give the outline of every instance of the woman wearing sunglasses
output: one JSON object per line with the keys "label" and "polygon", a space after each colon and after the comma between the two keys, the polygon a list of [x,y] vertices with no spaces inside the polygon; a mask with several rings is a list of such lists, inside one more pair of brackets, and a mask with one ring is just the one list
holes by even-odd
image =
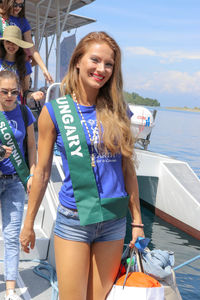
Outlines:
{"label": "woman wearing sunglasses", "polygon": [[[4,242],[4,274],[6,286],[5,300],[18,300],[22,299],[15,293],[15,286],[18,273],[19,253],[19,236],[24,208],[25,194],[25,189],[30,192],[32,181],[32,175],[35,169],[36,157],[36,148],[33,124],[35,119],[29,108],[26,107],[27,115],[27,128],[22,120],[22,113],[19,105],[16,100],[20,89],[19,78],[14,72],[6,70],[8,71],[0,71],[0,143],[6,152],[2,157],[0,163],[0,199],[2,218],[2,227]],[[27,132],[27,141],[29,170],[24,159],[24,140]]]}
{"label": "woman wearing sunglasses", "polygon": [[2,0],[1,8],[0,12],[1,16],[0,25],[0,34],[2,37],[4,29],[7,25],[14,25],[18,26],[21,30],[22,32],[23,38],[25,41],[33,44],[29,51],[31,56],[39,66],[43,72],[45,79],[50,83],[54,82],[44,63],[39,53],[34,46],[31,34],[31,29],[30,25],[28,21],[25,17],[25,4],[24,0]]}
{"label": "woman wearing sunglasses", "polygon": [[[25,94],[26,98],[32,98],[37,101],[44,99],[44,93],[40,91],[32,92],[29,91],[30,83],[30,76],[32,72],[31,66],[29,62],[25,60],[25,54],[24,49],[29,49],[33,44],[27,42],[22,40],[22,34],[20,28],[16,26],[7,26],[4,31],[2,39],[0,37],[0,50],[1,54],[0,63],[0,70],[7,70],[14,71],[19,77],[22,88],[22,93]],[[18,95],[18,99],[20,102],[20,98]]]}

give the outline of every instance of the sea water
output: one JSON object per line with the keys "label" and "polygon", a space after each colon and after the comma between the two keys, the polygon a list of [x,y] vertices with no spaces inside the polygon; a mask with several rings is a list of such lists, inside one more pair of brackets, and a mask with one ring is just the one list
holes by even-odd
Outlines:
{"label": "sea water", "polygon": [[[200,177],[200,113],[194,112],[170,110],[159,108],[156,115],[155,124],[150,139],[149,150],[170,156],[187,162],[197,175]],[[149,246],[150,249],[157,249],[173,251],[175,256],[175,266],[178,266],[188,260],[200,255],[200,242],[185,233],[162,220],[144,207],[142,207],[142,214],[143,222],[145,225],[145,236],[151,239]],[[200,258],[192,263],[176,271],[176,280],[183,300],[200,300]],[[127,224],[127,234],[125,242],[128,242],[132,228]]]}
{"label": "sea water", "polygon": [[172,110],[159,108],[156,115],[155,122],[155,127],[153,128],[150,140],[149,150],[164,154],[187,162],[200,178],[200,112],[193,112]]}

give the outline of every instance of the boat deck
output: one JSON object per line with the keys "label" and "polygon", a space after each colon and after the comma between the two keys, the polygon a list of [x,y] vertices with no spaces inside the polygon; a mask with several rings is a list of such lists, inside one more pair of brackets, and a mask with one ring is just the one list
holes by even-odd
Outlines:
{"label": "boat deck", "polygon": [[[17,286],[16,291],[18,295],[22,297],[22,299],[27,300],[44,300],[51,299],[52,295],[52,288],[49,281],[39,276],[33,272],[34,267],[39,265],[40,263],[39,262],[29,261],[20,261],[19,268],[19,274],[17,282]],[[1,262],[0,265],[0,299],[4,299],[5,290],[5,286],[3,272],[3,262]]]}
{"label": "boat deck", "polygon": [[[56,300],[57,296],[52,297],[53,293],[53,289],[48,278],[46,279],[34,273],[33,269],[44,262],[48,263],[47,267],[51,267],[50,273],[46,270],[42,269],[41,273],[50,278],[52,272],[55,268],[55,264],[53,246],[53,228],[56,215],[57,199],[57,195],[61,185],[62,181],[60,177],[54,161],[52,167],[52,175],[45,195],[36,217],[34,228],[36,236],[36,243],[34,249],[28,254],[22,251],[20,252],[19,275],[17,281],[16,293],[25,300],[29,300],[33,299],[36,300],[51,299]],[[5,289],[3,261],[3,238],[1,233],[0,238],[0,300],[4,299]],[[27,208],[27,201],[25,205],[23,221],[25,217]],[[56,160],[60,162],[60,157]],[[0,224],[0,232],[1,230],[1,222]],[[48,258],[48,262],[44,261]],[[0,220],[1,218],[1,212],[0,214]]]}

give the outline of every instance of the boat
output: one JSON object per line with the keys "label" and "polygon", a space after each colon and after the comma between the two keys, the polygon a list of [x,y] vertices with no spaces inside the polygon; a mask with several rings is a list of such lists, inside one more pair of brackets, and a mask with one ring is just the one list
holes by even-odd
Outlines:
{"label": "boat", "polygon": [[131,119],[131,124],[133,133],[136,137],[136,144],[140,146],[135,149],[137,166],[136,171],[139,188],[139,195],[141,202],[155,212],[155,214],[169,223],[197,239],[200,240],[200,224],[199,220],[200,212],[200,180],[188,163],[176,159],[165,155],[149,151],[147,148],[150,141],[151,133],[155,124],[155,118],[156,112],[141,106],[130,105],[133,115]]}

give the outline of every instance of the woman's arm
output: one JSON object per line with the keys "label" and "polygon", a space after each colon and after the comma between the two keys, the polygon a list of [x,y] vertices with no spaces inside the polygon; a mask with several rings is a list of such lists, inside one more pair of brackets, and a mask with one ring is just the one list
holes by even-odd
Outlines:
{"label": "woman's arm", "polygon": [[[132,218],[132,222],[136,224],[142,224],[141,212],[140,209],[139,192],[138,188],[137,177],[135,171],[135,170],[132,159],[123,157],[123,171],[126,190],[130,197],[129,203],[129,207]],[[132,239],[130,242],[129,247],[133,247],[136,241],[139,236],[144,237],[144,233],[143,228],[136,227],[132,227]]]}
{"label": "woman's arm", "polygon": [[[31,125],[27,127],[27,142],[28,154],[28,158],[30,169],[30,175],[33,175],[35,169],[36,161],[36,142],[35,140],[34,127],[32,123]],[[27,182],[27,192],[30,193],[31,185],[32,185],[32,181],[33,177],[31,176]]]}
{"label": "woman's arm", "polygon": [[[49,83],[53,83],[54,82],[52,77],[48,71],[39,53],[36,49],[34,45],[33,47],[30,48],[30,50],[31,54],[41,69],[43,73],[45,78]],[[29,30],[24,33],[24,40],[26,41],[34,44],[31,35],[31,30]]]}
{"label": "woman's arm", "polygon": [[22,247],[25,252],[29,253],[29,243],[32,250],[34,248],[35,240],[35,234],[33,229],[34,223],[35,218],[46,190],[46,189],[50,175],[52,162],[53,152],[53,148],[56,137],[56,131],[53,123],[46,107],[44,107],[40,115],[38,122],[39,133],[38,144],[38,162],[35,169],[32,184],[31,190],[29,196],[28,207],[23,229],[22,230],[20,235],[20,239]]}
{"label": "woman's arm", "polygon": [[35,101],[39,101],[44,99],[45,96],[43,92],[41,91],[31,91],[30,88],[30,74],[28,75],[26,75],[24,80],[23,89],[23,94],[26,100],[27,105],[30,107],[31,107],[31,99],[34,99]]}

